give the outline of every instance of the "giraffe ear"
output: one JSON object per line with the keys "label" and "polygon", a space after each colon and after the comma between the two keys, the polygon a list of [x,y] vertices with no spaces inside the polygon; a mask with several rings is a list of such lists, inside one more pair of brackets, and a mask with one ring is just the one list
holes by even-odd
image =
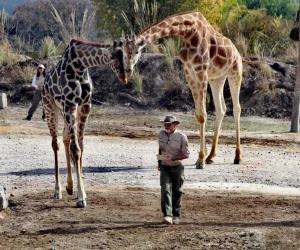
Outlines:
{"label": "giraffe ear", "polygon": [[118,44],[116,40],[113,41],[113,46],[114,48],[117,47]]}
{"label": "giraffe ear", "polygon": [[144,47],[146,45],[144,40],[142,40],[137,43],[138,47]]}

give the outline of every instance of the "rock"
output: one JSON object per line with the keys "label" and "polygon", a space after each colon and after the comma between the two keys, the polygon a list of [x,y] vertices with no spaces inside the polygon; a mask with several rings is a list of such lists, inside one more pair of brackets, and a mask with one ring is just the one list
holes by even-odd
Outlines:
{"label": "rock", "polygon": [[8,206],[8,201],[6,197],[5,188],[2,186],[0,186],[0,210],[6,209]]}
{"label": "rock", "polygon": [[0,109],[3,109],[7,107],[7,97],[5,93],[0,93]]}

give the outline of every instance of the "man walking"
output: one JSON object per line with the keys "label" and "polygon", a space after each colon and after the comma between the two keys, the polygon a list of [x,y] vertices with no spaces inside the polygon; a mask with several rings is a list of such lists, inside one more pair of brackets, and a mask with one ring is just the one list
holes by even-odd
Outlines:
{"label": "man walking", "polygon": [[164,125],[164,129],[160,131],[159,138],[159,154],[157,155],[158,163],[158,168],[160,171],[161,199],[161,207],[164,217],[163,222],[167,224],[179,224],[179,221],[181,213],[181,200],[183,192],[184,172],[184,167],[180,161],[189,157],[188,142],[186,135],[176,129],[178,124],[180,123],[175,116],[168,115],[161,121]]}

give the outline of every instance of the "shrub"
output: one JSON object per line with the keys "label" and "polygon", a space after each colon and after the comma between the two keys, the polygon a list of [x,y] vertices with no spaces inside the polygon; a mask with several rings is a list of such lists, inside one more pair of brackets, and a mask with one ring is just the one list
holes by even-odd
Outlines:
{"label": "shrub", "polygon": [[136,71],[135,70],[132,76],[132,81],[133,79],[135,89],[138,94],[138,95],[142,93],[143,87],[143,76]]}
{"label": "shrub", "polygon": [[40,58],[49,58],[49,57],[57,55],[57,47],[54,42],[53,38],[49,37],[45,37],[42,41],[39,53]]}
{"label": "shrub", "polygon": [[174,69],[174,67],[173,63],[174,57],[178,55],[181,47],[181,43],[180,39],[172,38],[168,38],[167,40],[166,38],[161,46],[162,53],[165,55],[166,59],[167,62],[172,69]]}
{"label": "shrub", "polygon": [[34,75],[36,69],[30,66],[27,66],[23,68],[16,66],[16,68],[14,72],[12,74],[12,80],[16,83],[21,83],[19,84],[27,83],[31,82]]}
{"label": "shrub", "polygon": [[5,65],[11,65],[16,63],[17,61],[17,56],[12,50],[9,43],[7,41],[0,44],[0,64]]}

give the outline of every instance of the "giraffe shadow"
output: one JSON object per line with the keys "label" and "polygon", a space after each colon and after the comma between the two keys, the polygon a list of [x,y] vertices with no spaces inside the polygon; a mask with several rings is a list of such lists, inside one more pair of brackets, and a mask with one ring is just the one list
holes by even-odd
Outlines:
{"label": "giraffe shadow", "polygon": [[[84,167],[83,172],[84,174],[91,173],[104,173],[123,172],[134,172],[141,171],[141,167],[127,166],[108,166],[102,167],[104,166],[101,166],[97,167]],[[17,176],[31,176],[50,175],[54,175],[54,168],[37,168],[35,169],[19,171],[13,171],[5,173],[0,173],[0,176],[14,175]],[[67,174],[67,169],[65,168],[59,168],[60,174]]]}

